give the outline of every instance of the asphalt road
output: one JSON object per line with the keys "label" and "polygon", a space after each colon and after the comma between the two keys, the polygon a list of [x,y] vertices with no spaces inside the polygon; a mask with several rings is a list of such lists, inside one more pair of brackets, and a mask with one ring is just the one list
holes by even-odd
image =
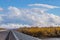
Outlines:
{"label": "asphalt road", "polygon": [[5,40],[7,36],[7,35],[9,32],[10,31],[0,31],[0,40]]}
{"label": "asphalt road", "polygon": [[41,39],[30,36],[16,31],[0,31],[0,40],[60,40],[60,38],[51,38]]}
{"label": "asphalt road", "polygon": [[0,40],[40,40],[40,39],[29,36],[22,33],[20,33],[16,31],[1,31],[0,34]]}
{"label": "asphalt road", "polygon": [[13,35],[14,34],[16,39],[19,40],[42,40],[37,38],[36,38],[25,34],[17,32],[18,31],[13,31]]}

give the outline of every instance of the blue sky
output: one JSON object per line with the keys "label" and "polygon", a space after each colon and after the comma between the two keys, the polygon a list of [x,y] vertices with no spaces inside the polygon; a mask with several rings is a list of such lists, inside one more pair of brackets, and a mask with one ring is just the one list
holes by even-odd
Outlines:
{"label": "blue sky", "polygon": [[[2,8],[7,9],[7,7],[12,6],[14,6],[18,8],[30,8],[26,5],[31,4],[36,4],[34,3],[40,4],[38,3],[42,4],[46,4],[50,5],[59,6],[60,7],[60,0],[0,0],[0,7],[4,7]],[[53,9],[51,12],[51,10],[48,12],[53,13],[56,15],[59,15],[60,17],[60,13],[59,12],[60,8],[57,9]]]}
{"label": "blue sky", "polygon": [[[24,26],[31,25],[35,25],[33,26],[41,25],[39,26],[43,25],[46,26],[47,25],[51,25],[49,24],[54,25],[60,25],[60,0],[0,0],[0,24],[3,28],[4,25],[4,27],[8,26],[11,27],[9,26],[15,26],[13,25],[18,26],[20,26],[20,23],[22,27],[24,24]],[[3,25],[1,25],[1,24],[2,24]],[[5,24],[6,24],[7,25],[5,25]],[[13,27],[13,28],[14,28],[15,27]]]}
{"label": "blue sky", "polygon": [[24,7],[28,5],[26,4],[31,4],[38,3],[47,4],[51,5],[60,6],[60,0],[0,0],[0,6],[5,7],[12,6],[21,7],[25,6]]}

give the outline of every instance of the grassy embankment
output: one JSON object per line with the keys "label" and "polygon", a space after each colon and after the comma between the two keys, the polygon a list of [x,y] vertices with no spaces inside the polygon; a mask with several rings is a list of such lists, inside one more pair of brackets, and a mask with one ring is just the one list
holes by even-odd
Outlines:
{"label": "grassy embankment", "polygon": [[46,27],[42,28],[34,27],[28,28],[24,27],[26,28],[19,28],[18,31],[26,34],[29,35],[40,38],[46,38],[49,37],[47,38],[54,37],[60,37],[60,27]]}

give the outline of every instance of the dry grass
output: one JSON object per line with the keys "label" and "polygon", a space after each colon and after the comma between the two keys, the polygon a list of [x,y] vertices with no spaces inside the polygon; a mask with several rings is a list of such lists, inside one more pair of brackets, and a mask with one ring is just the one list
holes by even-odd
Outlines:
{"label": "dry grass", "polygon": [[0,28],[0,30],[6,30],[4,28]]}
{"label": "dry grass", "polygon": [[41,38],[52,37],[60,37],[60,27],[46,27],[42,28],[34,27],[28,28],[24,27],[26,28],[19,28],[18,31],[32,36]]}

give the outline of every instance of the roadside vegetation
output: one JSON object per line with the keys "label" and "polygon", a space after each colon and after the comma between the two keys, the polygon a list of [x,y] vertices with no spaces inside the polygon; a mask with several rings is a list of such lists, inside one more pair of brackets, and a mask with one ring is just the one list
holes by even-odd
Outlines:
{"label": "roadside vegetation", "polygon": [[0,28],[0,30],[6,30],[4,28]]}
{"label": "roadside vegetation", "polygon": [[17,31],[21,32],[25,34],[29,35],[40,38],[47,38],[56,37],[60,37],[60,27],[40,27],[42,28],[37,27],[33,27],[29,28],[25,27],[23,28],[19,28]]}

